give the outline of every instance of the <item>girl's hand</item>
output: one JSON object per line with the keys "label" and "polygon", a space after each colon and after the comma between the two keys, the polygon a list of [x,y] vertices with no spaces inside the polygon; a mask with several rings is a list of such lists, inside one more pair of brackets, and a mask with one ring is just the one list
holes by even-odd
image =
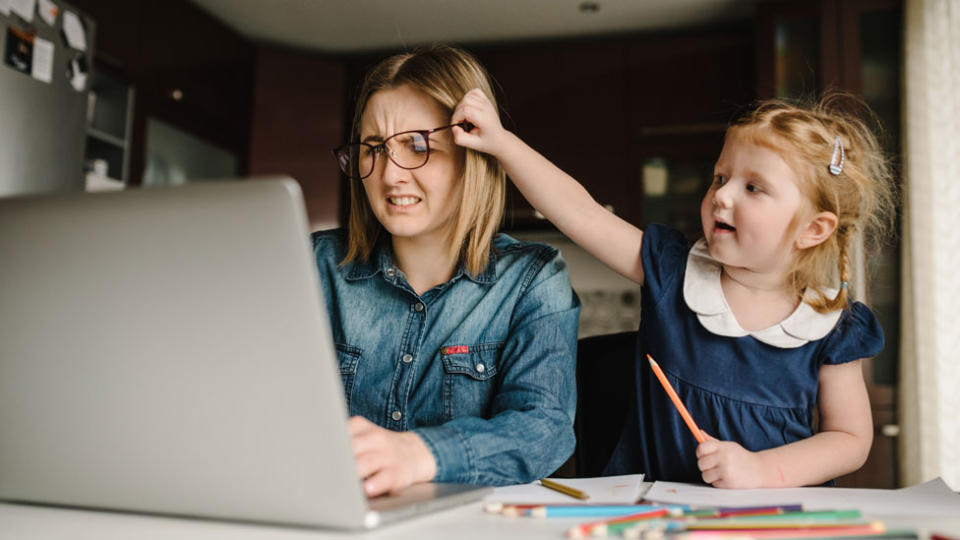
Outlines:
{"label": "girl's hand", "polygon": [[423,441],[415,432],[396,432],[381,427],[360,416],[354,416],[348,420],[348,428],[359,477],[363,479],[363,488],[366,495],[371,497],[399,490],[415,483],[432,481],[436,473],[436,464],[432,454]]}
{"label": "girl's hand", "polygon": [[703,481],[718,488],[755,488],[764,486],[763,462],[758,454],[747,450],[737,443],[729,441],[720,441],[710,436],[706,432],[702,432],[706,440],[698,445],[696,452],[698,459],[698,466],[702,474]]}
{"label": "girl's hand", "polygon": [[508,133],[502,126],[496,109],[484,93],[479,89],[472,89],[464,95],[453,111],[451,123],[468,122],[474,126],[472,130],[468,132],[459,127],[452,128],[455,143],[461,146],[496,156],[505,143]]}

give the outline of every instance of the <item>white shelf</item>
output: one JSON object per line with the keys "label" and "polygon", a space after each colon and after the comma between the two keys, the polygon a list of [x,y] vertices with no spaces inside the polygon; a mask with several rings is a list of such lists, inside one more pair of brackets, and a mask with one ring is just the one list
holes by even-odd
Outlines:
{"label": "white shelf", "polygon": [[118,147],[122,149],[126,148],[127,144],[125,140],[119,137],[96,129],[91,127],[87,127],[87,135],[101,141]]}

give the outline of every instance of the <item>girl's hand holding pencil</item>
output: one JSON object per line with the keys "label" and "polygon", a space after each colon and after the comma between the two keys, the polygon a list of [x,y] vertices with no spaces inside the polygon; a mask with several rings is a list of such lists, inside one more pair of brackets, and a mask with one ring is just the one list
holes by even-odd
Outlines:
{"label": "girl's hand holding pencil", "polygon": [[747,450],[738,443],[718,440],[710,436],[699,428],[656,361],[647,353],[647,358],[654,373],[698,443],[696,451],[699,466],[704,482],[719,488],[752,488],[764,486],[764,471],[763,462],[758,454]]}
{"label": "girl's hand holding pencil", "polygon": [[760,454],[747,450],[737,443],[730,441],[720,441],[704,433],[705,437],[704,441],[698,445],[696,452],[698,463],[704,482],[719,488],[731,488],[738,489],[763,487],[764,483],[764,464]]}

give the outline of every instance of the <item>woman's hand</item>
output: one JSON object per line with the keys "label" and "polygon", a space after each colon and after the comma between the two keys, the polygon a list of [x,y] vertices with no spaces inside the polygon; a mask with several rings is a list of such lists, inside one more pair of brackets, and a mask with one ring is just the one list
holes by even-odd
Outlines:
{"label": "woman's hand", "polygon": [[363,488],[367,496],[371,497],[399,490],[415,483],[432,481],[436,473],[436,463],[430,450],[419,436],[412,432],[396,432],[380,427],[359,415],[348,419],[348,428],[359,477],[364,479]]}
{"label": "woman's hand", "polygon": [[472,130],[468,132],[459,127],[452,128],[455,143],[461,146],[489,154],[497,157],[507,138],[508,132],[502,126],[496,109],[484,93],[479,88],[468,91],[454,109],[451,121],[452,123],[469,122],[474,126]]}
{"label": "woman's hand", "polygon": [[703,432],[706,440],[698,445],[696,452],[698,459],[698,466],[702,474],[703,481],[718,488],[754,488],[763,487],[764,479],[763,460],[758,454],[747,450],[737,443],[729,441],[720,441]]}

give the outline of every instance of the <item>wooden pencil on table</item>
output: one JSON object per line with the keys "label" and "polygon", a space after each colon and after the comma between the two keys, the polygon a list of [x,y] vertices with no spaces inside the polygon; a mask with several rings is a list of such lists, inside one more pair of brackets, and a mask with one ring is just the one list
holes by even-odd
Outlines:
{"label": "wooden pencil on table", "polygon": [[552,480],[545,478],[540,480],[540,484],[543,486],[553,490],[567,495],[582,500],[589,500],[589,495],[582,491],[572,487],[564,485]]}

